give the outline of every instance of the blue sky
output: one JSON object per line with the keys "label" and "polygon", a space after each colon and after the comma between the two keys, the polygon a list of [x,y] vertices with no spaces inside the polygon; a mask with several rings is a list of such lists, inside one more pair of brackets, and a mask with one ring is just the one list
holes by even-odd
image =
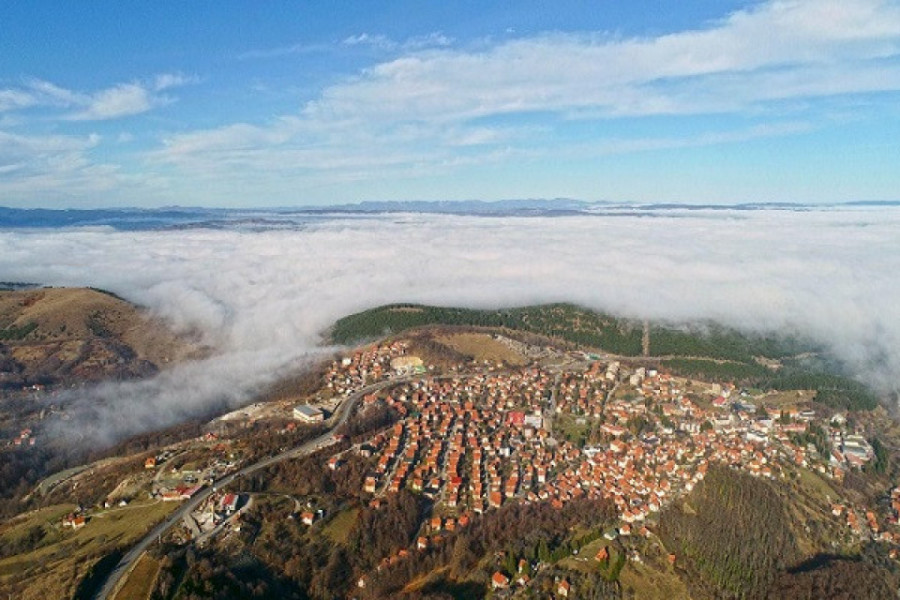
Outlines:
{"label": "blue sky", "polygon": [[883,0],[687,0],[676,2],[262,2],[9,2],[0,4],[0,205],[30,207],[160,206],[300,206],[375,200],[547,198],[559,197],[630,202],[730,203],[752,201],[828,202],[900,199],[900,2]]}

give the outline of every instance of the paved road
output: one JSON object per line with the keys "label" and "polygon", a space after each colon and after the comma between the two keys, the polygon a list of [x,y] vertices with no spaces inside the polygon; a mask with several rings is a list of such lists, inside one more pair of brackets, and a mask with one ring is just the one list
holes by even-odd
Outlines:
{"label": "paved road", "polygon": [[155,527],[126,553],[109,575],[106,581],[95,596],[95,600],[107,600],[112,598],[122,578],[128,574],[137,560],[145,550],[184,517],[192,512],[216,490],[226,487],[239,477],[250,474],[282,461],[308,454],[331,443],[333,439],[332,432],[346,423],[359,400],[365,395],[396,384],[408,382],[411,378],[396,378],[370,385],[356,392],[344,400],[329,420],[329,429],[323,434],[296,447],[276,455],[270,456],[243,468],[216,481],[213,485],[204,488],[182,504],[162,522]]}

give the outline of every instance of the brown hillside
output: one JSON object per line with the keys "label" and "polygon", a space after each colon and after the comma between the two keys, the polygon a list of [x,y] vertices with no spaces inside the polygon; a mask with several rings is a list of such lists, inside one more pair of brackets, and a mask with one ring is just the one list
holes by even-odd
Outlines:
{"label": "brown hillside", "polygon": [[85,288],[43,288],[33,290],[0,292],[0,386],[14,386],[36,383],[71,383],[111,378],[120,379],[150,375],[167,365],[201,355],[202,349],[184,336],[178,336],[157,319],[152,318],[147,312],[109,294]]}

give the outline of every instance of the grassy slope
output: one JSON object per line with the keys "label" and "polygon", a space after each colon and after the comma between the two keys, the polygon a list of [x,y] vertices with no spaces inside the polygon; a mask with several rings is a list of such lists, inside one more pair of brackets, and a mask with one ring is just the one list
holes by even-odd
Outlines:
{"label": "grassy slope", "polygon": [[0,291],[0,372],[7,371],[0,381],[12,386],[34,383],[76,383],[88,380],[142,376],[170,364],[202,354],[201,348],[179,335],[143,310],[111,294],[88,288],[40,288],[20,291]]}
{"label": "grassy slope", "polygon": [[9,341],[32,343],[72,342],[94,337],[110,337],[121,340],[135,350],[139,358],[160,364],[167,358],[176,359],[185,351],[184,342],[137,307],[114,295],[89,288],[44,288],[35,290],[0,292],[0,332],[7,330]]}
{"label": "grassy slope", "polygon": [[333,517],[323,529],[321,533],[330,540],[335,543],[345,543],[354,524],[359,513],[359,509],[355,508],[350,508],[342,511]]}
{"label": "grassy slope", "polygon": [[149,555],[145,553],[141,557],[119,591],[115,596],[115,600],[140,600],[149,598],[151,594],[160,570],[160,565],[158,561]]}
{"label": "grassy slope", "polygon": [[2,534],[13,536],[36,524],[43,525],[49,532],[47,542],[32,551],[0,560],[0,589],[23,599],[66,598],[72,596],[80,579],[98,559],[115,548],[130,545],[176,507],[177,503],[149,502],[135,503],[127,507],[113,510],[94,517],[79,531],[63,530],[59,524],[59,517],[71,510],[70,506],[49,507],[15,520],[15,525]]}

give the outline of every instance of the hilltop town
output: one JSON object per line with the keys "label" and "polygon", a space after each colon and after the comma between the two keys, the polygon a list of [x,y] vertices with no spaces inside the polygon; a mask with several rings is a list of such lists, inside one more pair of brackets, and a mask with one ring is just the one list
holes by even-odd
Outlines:
{"label": "hilltop town", "polygon": [[[147,453],[50,478],[38,487],[42,498],[88,498],[58,514],[53,539],[88,539],[116,514],[143,515],[171,515],[172,524],[138,560],[153,575],[140,584],[162,598],[173,598],[171,578],[198,578],[183,552],[199,552],[229,573],[227,557],[276,542],[275,534],[294,540],[295,559],[319,564],[319,574],[294,576],[299,589],[316,590],[318,578],[352,575],[352,585],[341,587],[349,597],[426,596],[428,588],[479,590],[476,597],[620,597],[627,592],[661,598],[666,589],[683,598],[698,594],[690,580],[698,576],[697,554],[671,533],[673,516],[686,509],[707,478],[748,489],[750,496],[776,489],[788,504],[775,510],[795,522],[798,546],[845,552],[875,552],[880,560],[894,561],[900,549],[900,486],[871,497],[844,486],[867,473],[883,473],[889,458],[862,415],[817,404],[814,390],[760,390],[725,381],[685,377],[651,362],[511,337],[508,333],[445,330],[436,334],[401,336],[362,347],[335,358],[323,368],[312,394],[256,403],[209,421],[200,434]],[[489,528],[528,513],[542,526],[519,542],[498,536],[463,561],[456,550]],[[33,578],[8,579],[7,583],[19,587],[52,575],[38,570]],[[139,583],[132,574],[115,586],[119,596]],[[381,521],[404,523],[391,533],[379,533]],[[17,447],[26,446],[31,432],[22,431]],[[332,430],[339,414],[347,414],[344,424]],[[453,573],[464,563],[473,575]],[[86,496],[79,486],[91,486],[94,494]],[[764,585],[779,583],[774,571]],[[275,560],[274,546],[264,555]]]}

